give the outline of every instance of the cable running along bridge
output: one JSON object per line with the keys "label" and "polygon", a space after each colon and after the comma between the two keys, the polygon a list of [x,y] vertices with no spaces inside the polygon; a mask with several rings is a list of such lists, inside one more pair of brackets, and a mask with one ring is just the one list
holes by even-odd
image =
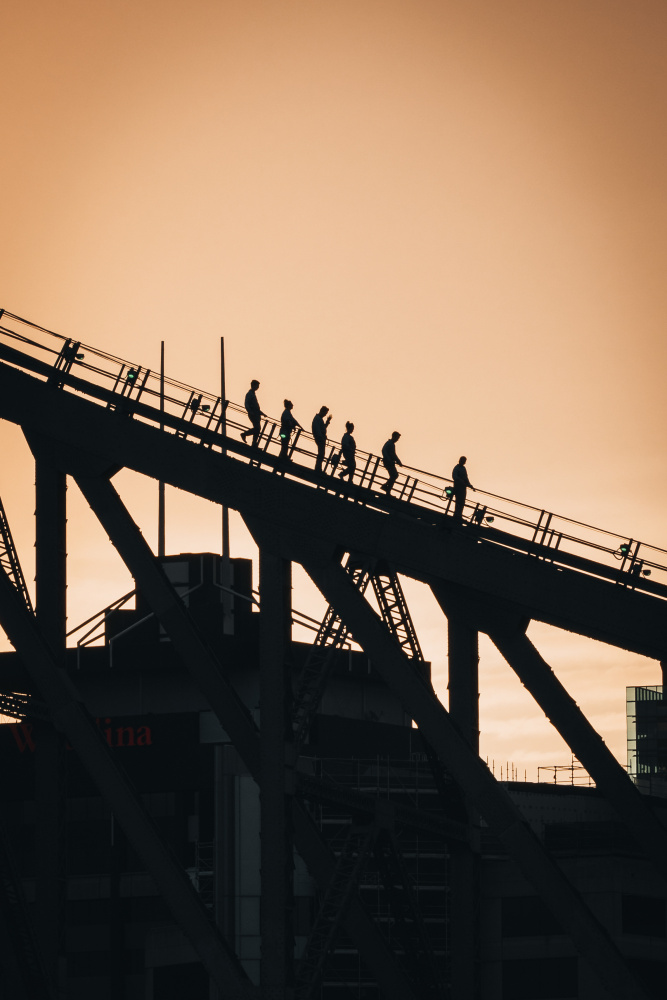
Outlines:
{"label": "cable running along bridge", "polygon": [[[243,407],[4,312],[0,316],[0,417],[21,426],[36,460],[37,518],[36,608],[33,612],[3,511],[0,526],[0,621],[25,666],[33,688],[14,702],[18,713],[33,697],[80,755],[181,927],[225,998],[257,995],[229,943],[211,923],[189,882],[164,849],[136,799],[111,760],[76,691],[75,680],[62,670],[65,645],[65,476],[75,481],[260,788],[262,836],[262,984],[268,989],[292,981],[300,997],[309,995],[309,977],[321,975],[338,925],[344,925],[385,998],[440,996],[440,985],[415,979],[415,965],[428,977],[430,956],[406,966],[360,903],[356,885],[365,855],[373,849],[395,883],[405,878],[388,818],[373,814],[374,802],[298,772],[298,757],[327,681],[331,653],[352,635],[421,732],[439,789],[452,780],[466,799],[466,818],[405,815],[401,821],[434,825],[455,849],[460,875],[452,886],[452,906],[461,901],[460,919],[452,923],[451,996],[474,998],[476,916],[466,899],[475,893],[475,833],[480,816],[568,933],[577,952],[612,998],[645,1000],[646,994],[612,940],[523,818],[506,790],[478,757],[478,634],[487,634],[596,783],[662,881],[667,882],[665,828],[525,633],[533,619],[656,659],[667,660],[667,551],[481,491],[466,505],[464,526],[455,525],[449,479],[404,466],[390,496],[378,488],[385,477],[379,456],[357,451],[357,473],[350,484],[334,476],[339,446],[329,443],[323,475],[315,472],[316,447],[309,433],[299,430],[290,445],[289,463],[279,461],[279,421],[266,418],[256,449],[239,439],[248,422]],[[259,547],[260,655],[260,722],[256,724],[191,618],[110,481],[123,466],[239,512]],[[434,693],[400,584],[400,575],[428,584],[448,621],[449,710]],[[285,669],[292,561],[302,565],[329,605],[294,696]],[[319,884],[324,903],[300,971],[289,970],[290,941],[275,930],[283,924],[294,848]],[[328,797],[367,817],[336,858],[311,820],[304,803]],[[418,914],[400,917],[411,929],[413,954],[423,954]]]}

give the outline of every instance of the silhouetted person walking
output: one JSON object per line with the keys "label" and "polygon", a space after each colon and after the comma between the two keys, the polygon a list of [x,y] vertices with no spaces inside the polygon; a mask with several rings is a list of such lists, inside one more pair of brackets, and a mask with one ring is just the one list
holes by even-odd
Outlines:
{"label": "silhouetted person walking", "polygon": [[356,468],[356,460],[355,456],[356,450],[356,442],[352,435],[354,428],[354,424],[348,421],[346,424],[346,431],[341,440],[341,449],[346,468],[338,474],[340,479],[348,477],[349,481],[352,481]]}
{"label": "silhouetted person walking", "polygon": [[388,480],[380,487],[388,493],[389,493],[398,476],[396,465],[403,465],[396,453],[396,442],[400,439],[401,433],[394,431],[391,437],[384,445],[382,449],[382,461],[389,475]]}
{"label": "silhouetted person walking", "polygon": [[286,460],[292,431],[296,428],[301,426],[292,414],[293,404],[289,399],[284,399],[284,410],[281,417],[281,426],[280,430],[281,446],[279,457],[282,460]]}
{"label": "silhouetted person walking", "polygon": [[454,519],[456,523],[462,523],[464,506],[466,499],[467,488],[475,489],[469,481],[468,474],[465,465],[467,460],[465,456],[461,456],[458,464],[453,468],[452,475],[454,490],[455,504]]}
{"label": "silhouetted person walking", "polygon": [[244,403],[247,413],[252,425],[252,428],[242,432],[241,436],[245,442],[248,435],[252,434],[252,446],[256,447],[258,443],[261,432],[261,417],[266,415],[261,410],[257,399],[256,392],[260,385],[260,382],[252,379],[249,391],[246,394]]}
{"label": "silhouetted person walking", "polygon": [[322,406],[319,411],[314,417],[312,423],[312,431],[313,437],[317,446],[317,455],[315,467],[315,471],[319,473],[322,471],[322,466],[325,454],[327,439],[327,429],[332,419],[331,415],[326,416],[329,411],[327,406]]}

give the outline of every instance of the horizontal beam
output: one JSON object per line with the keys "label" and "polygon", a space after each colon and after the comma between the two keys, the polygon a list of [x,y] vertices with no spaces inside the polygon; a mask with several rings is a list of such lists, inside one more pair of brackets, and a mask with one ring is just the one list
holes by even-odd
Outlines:
{"label": "horizontal beam", "polygon": [[[440,531],[427,522],[438,515],[425,509],[421,521],[400,511],[385,498],[375,498],[370,505],[353,504],[345,497],[246,463],[108,409],[73,394],[52,389],[27,374],[0,363],[0,416],[50,436],[54,450],[64,448],[70,457],[77,448],[97,458],[99,472],[125,466],[189,492],[272,523],[275,530],[300,532],[323,542],[383,558],[403,574],[426,583],[443,583],[509,603],[517,613],[657,659],[667,659],[667,604],[657,594],[665,589],[642,578],[634,589],[618,586],[611,580],[594,577],[596,563],[586,560],[587,573],[521,554],[492,541],[490,532],[464,531]],[[298,469],[300,478],[310,480],[311,471]],[[610,573],[607,567],[599,567],[600,573]]]}
{"label": "horizontal beam", "polygon": [[[385,803],[378,809],[378,799],[333,782],[297,771],[295,775],[295,791],[299,796],[308,800],[347,811],[351,814],[362,813],[379,822],[386,814]],[[463,823],[443,816],[438,812],[392,803],[392,813],[396,823],[400,826],[441,838],[444,844],[453,842],[468,843],[470,839],[469,828]]]}

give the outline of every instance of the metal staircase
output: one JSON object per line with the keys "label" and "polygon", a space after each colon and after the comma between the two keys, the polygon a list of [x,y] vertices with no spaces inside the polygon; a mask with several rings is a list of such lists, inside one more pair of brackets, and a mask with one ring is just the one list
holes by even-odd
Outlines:
{"label": "metal staircase", "polygon": [[379,874],[388,897],[393,921],[393,935],[403,947],[409,968],[420,986],[420,996],[426,999],[445,995],[439,968],[420,909],[413,880],[408,871],[404,857],[391,830],[383,830],[374,845],[374,852]]}
{"label": "metal staircase", "polygon": [[27,718],[35,718],[46,722],[50,718],[46,705],[40,701],[27,694],[0,692],[0,714],[23,721]]}
{"label": "metal staircase", "polygon": [[424,658],[399,579],[395,571],[385,563],[378,562],[375,566],[371,579],[374,592],[382,618],[401,649],[411,660],[423,662]]}
{"label": "metal staircase", "polygon": [[10,578],[22,598],[24,604],[29,611],[34,614],[31,600],[19,561],[2,501],[0,499],[0,565]]}
{"label": "metal staircase", "polygon": [[[371,578],[373,588],[383,620],[404,654],[413,664],[424,663],[424,659],[417,635],[397,573],[385,563],[378,563]],[[422,742],[443,810],[448,811],[451,785],[437,755],[423,735]]]}
{"label": "metal staircase", "polygon": [[[293,717],[294,748],[297,757],[307,737],[310,725],[319,703],[337,652],[343,647],[350,634],[349,630],[333,607],[329,605],[308,656],[302,672],[294,702]],[[366,591],[370,577],[368,562],[356,559],[350,554],[345,564],[345,568],[357,590],[362,594]]]}
{"label": "metal staircase", "polygon": [[361,871],[377,833],[374,825],[363,827],[352,825],[339,854],[331,881],[323,898],[297,972],[294,994],[295,1000],[311,1000],[318,988],[325,962],[335,943],[336,935],[347,911],[347,907],[356,889]]}

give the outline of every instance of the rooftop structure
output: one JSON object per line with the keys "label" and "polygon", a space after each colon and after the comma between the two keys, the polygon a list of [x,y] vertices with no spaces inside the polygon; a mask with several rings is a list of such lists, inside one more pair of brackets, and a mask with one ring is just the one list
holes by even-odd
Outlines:
{"label": "rooftop structure", "polygon": [[627,724],[628,772],[636,785],[640,790],[667,797],[667,708],[663,685],[627,687]]}

